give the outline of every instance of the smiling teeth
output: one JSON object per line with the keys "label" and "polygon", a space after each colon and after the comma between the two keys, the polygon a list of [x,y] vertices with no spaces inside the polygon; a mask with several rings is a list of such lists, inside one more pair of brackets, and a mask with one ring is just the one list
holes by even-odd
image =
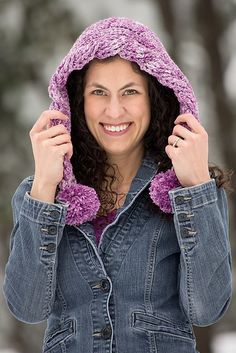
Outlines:
{"label": "smiling teeth", "polygon": [[128,128],[129,124],[123,124],[118,126],[108,125],[103,125],[106,131],[107,130],[113,132],[119,132],[124,130]]}

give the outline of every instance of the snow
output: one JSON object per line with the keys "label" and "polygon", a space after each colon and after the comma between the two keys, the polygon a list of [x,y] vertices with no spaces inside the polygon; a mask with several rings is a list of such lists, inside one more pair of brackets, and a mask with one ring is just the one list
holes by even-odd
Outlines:
{"label": "snow", "polygon": [[213,353],[236,353],[236,332],[228,332],[230,333],[226,333],[218,334],[213,340],[212,345]]}

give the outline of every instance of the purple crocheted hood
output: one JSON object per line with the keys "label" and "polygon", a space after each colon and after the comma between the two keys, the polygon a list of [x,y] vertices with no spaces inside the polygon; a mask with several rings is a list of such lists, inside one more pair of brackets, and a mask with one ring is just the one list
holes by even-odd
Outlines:
{"label": "purple crocheted hood", "polygon": [[[142,24],[127,18],[112,17],[93,24],[84,31],[77,40],[52,77],[49,86],[49,95],[52,101],[49,109],[56,109],[70,117],[70,111],[68,97],[66,89],[66,84],[69,74],[74,70],[80,70],[86,64],[95,58],[102,59],[112,56],[118,55],[122,58],[136,62],[140,68],[155,77],[163,85],[172,88],[180,104],[180,113],[192,113],[198,120],[198,113],[196,100],[192,89],[187,79],[169,56],[156,34],[147,27]],[[66,224],[80,224],[95,217],[100,205],[98,197],[94,189],[77,183],[69,160],[65,157],[64,164],[64,176],[62,181],[59,186],[60,190],[57,196],[57,200],[68,203],[68,208]],[[179,183],[172,168],[171,170],[157,174],[152,181],[150,189],[150,195],[152,199],[160,208],[163,212],[171,212],[170,200],[168,194],[169,190],[178,187]],[[69,120],[65,125],[69,132],[71,128]]]}

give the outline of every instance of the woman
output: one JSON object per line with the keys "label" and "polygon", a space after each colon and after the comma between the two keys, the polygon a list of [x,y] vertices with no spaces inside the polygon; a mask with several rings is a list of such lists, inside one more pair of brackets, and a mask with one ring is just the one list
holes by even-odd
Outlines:
{"label": "woman", "polygon": [[14,226],[11,238],[11,251],[6,269],[4,292],[10,311],[21,321],[32,323],[48,320],[42,351],[46,353],[79,353],[114,352],[127,353],[170,352],[197,353],[191,324],[202,326],[210,325],[221,317],[229,305],[232,285],[227,205],[221,178],[208,168],[208,150],[207,133],[199,122],[195,98],[187,79],[169,57],[156,35],[143,25],[125,18],[108,18],[92,25],[82,33],[51,79],[49,91],[52,102],[50,110],[42,113],[30,132],[35,162],[35,175],[22,181],[13,198]]}

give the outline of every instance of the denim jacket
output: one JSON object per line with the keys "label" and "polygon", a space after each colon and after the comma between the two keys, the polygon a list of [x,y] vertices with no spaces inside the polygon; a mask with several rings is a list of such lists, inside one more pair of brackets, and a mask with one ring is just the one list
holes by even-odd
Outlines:
{"label": "denim jacket", "polygon": [[119,209],[115,220],[105,228],[99,245],[97,246],[92,225],[89,221],[77,227],[65,225],[67,206],[61,203],[45,203],[30,197],[29,192],[31,188],[33,177],[26,178],[18,188],[13,198],[14,228],[11,237],[11,250],[6,269],[4,284],[4,294],[10,310],[15,317],[26,323],[36,323],[47,320],[47,327],[44,338],[43,353],[192,353],[197,352],[191,324],[202,326],[209,325],[217,321],[225,312],[230,300],[232,288],[230,247],[228,237],[228,225],[227,204],[224,190],[217,188],[214,180],[192,187],[175,189],[169,192],[174,215],[164,215],[150,206],[148,187],[156,172],[155,164],[149,159],[144,159],[132,184],[123,206]]}

